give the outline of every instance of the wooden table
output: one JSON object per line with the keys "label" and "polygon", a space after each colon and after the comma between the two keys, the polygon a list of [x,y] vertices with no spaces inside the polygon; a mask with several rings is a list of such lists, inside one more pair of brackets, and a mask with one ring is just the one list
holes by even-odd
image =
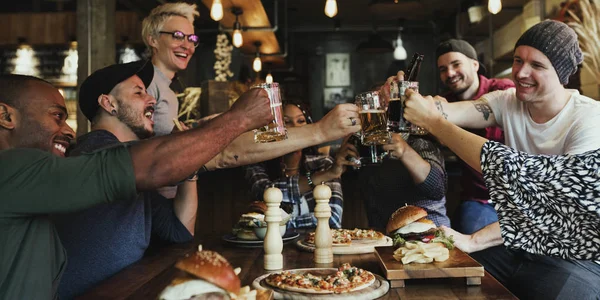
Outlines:
{"label": "wooden table", "polygon": [[[149,252],[143,259],[103,282],[79,298],[82,299],[156,299],[158,294],[177,276],[184,273],[173,267],[174,263],[185,254],[196,250],[198,243],[202,244],[204,249],[217,251],[229,260],[234,267],[241,267],[242,271],[239,276],[243,285],[250,285],[254,279],[266,273],[263,267],[263,248],[240,248],[228,245],[221,241],[221,236],[203,236],[193,243],[174,245],[155,249]],[[407,280],[405,288],[391,288],[387,294],[379,299],[518,299],[486,272],[479,286],[466,286],[464,279],[443,279]],[[301,251],[292,242],[284,245],[283,253],[284,259],[284,269],[291,269],[313,267],[333,267],[331,266],[316,266],[312,260],[314,254]],[[345,262],[384,276],[374,253],[354,255],[335,255],[333,265],[338,266]]]}

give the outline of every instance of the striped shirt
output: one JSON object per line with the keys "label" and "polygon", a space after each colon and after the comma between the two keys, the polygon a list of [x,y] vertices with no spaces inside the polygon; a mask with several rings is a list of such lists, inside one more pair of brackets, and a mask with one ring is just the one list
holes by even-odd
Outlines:
{"label": "striped shirt", "polygon": [[[288,177],[283,177],[272,180],[267,173],[264,163],[260,163],[246,167],[246,178],[251,185],[251,191],[253,196],[257,199],[263,201],[263,194],[265,189],[273,185],[281,190],[283,195],[282,203],[291,203],[293,207],[292,217],[287,227],[296,228],[316,227],[317,223],[317,219],[314,215],[314,210],[316,203],[314,199],[312,190],[302,193],[300,192],[299,183],[300,176],[305,176],[299,174]],[[326,183],[331,189],[332,195],[329,202],[331,209],[331,217],[329,223],[330,228],[341,228],[343,208],[343,197],[342,188],[339,180],[334,180]],[[327,156],[316,156],[306,155],[304,163],[306,169],[313,173],[326,170],[333,166],[333,161],[331,157]]]}

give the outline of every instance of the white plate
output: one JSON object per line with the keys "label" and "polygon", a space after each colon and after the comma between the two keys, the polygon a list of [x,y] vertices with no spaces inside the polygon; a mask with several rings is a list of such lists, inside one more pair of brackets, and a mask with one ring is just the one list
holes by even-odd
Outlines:
{"label": "white plate", "polygon": [[[263,247],[263,240],[243,240],[238,238],[232,234],[226,234],[221,238],[226,242],[239,247],[247,247],[251,248],[258,247]],[[290,242],[299,237],[299,233],[294,231],[287,231],[282,238],[284,243]]]}

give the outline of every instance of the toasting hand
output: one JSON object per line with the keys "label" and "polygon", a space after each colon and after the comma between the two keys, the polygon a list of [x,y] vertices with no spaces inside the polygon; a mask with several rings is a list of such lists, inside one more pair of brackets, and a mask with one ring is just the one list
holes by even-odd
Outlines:
{"label": "toasting hand", "polygon": [[328,170],[334,178],[340,178],[342,174],[347,170],[347,166],[360,166],[356,162],[360,158],[356,147],[348,142],[349,136],[344,139],[341,147],[337,152],[335,159],[334,165]]}
{"label": "toasting hand", "polygon": [[397,75],[388,77],[385,83],[380,87],[379,92],[382,98],[387,102],[391,101],[390,100],[391,95],[390,94],[390,90],[392,82],[396,82],[403,81],[404,79],[404,73],[403,71],[399,71],[398,70]]}
{"label": "toasting hand", "polygon": [[361,124],[358,112],[358,107],[353,104],[347,103],[337,105],[318,122],[314,124],[317,124],[319,129],[318,131],[324,138],[324,140],[330,141],[338,139],[353,133],[358,132],[361,128]]}
{"label": "toasting hand", "polygon": [[392,136],[391,141],[389,144],[383,145],[383,149],[387,151],[388,151],[389,155],[390,158],[395,159],[401,159],[404,154],[404,153],[408,147],[410,147],[401,135],[393,132]]}
{"label": "toasting hand", "polygon": [[273,116],[271,112],[270,102],[268,93],[263,89],[254,88],[249,90],[241,95],[234,103],[229,111],[235,114],[245,127],[247,131],[261,127],[266,125],[273,121]]}
{"label": "toasting hand", "polygon": [[406,95],[404,115],[405,119],[429,131],[431,128],[427,127],[440,118],[447,118],[443,113],[442,103],[447,101],[443,98],[438,96],[434,97],[430,96],[424,96],[410,89],[406,89]]}

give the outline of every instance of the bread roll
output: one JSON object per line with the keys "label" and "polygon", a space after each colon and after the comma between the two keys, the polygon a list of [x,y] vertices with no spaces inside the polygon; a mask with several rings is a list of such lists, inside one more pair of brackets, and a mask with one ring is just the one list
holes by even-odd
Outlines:
{"label": "bread roll", "polygon": [[428,215],[426,211],[423,208],[411,205],[406,205],[396,210],[391,216],[386,227],[386,232],[389,234],[394,231],[409,224],[425,217]]}
{"label": "bread roll", "polygon": [[216,252],[212,251],[201,251],[186,255],[186,257],[178,262],[175,266],[179,269],[212,283],[219,287],[220,287],[233,294],[238,294],[241,286],[240,280],[227,260],[222,256]]}

